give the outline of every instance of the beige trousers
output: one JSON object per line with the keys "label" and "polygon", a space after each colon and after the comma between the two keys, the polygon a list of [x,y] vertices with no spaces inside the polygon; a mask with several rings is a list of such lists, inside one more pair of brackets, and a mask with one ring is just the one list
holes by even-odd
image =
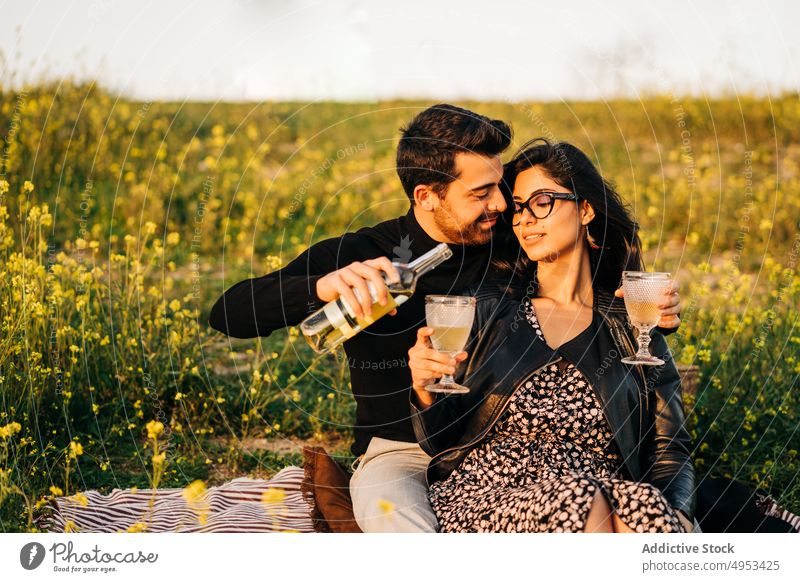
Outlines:
{"label": "beige trousers", "polygon": [[353,464],[358,463],[350,482],[350,491],[356,522],[365,533],[388,532],[437,532],[438,524],[428,498],[428,489],[425,474],[430,457],[422,450],[418,444],[373,437],[368,446],[366,453]]}

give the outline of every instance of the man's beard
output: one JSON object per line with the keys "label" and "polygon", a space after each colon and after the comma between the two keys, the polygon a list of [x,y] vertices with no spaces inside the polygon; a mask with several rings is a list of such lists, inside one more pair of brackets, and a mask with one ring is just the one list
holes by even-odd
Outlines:
{"label": "man's beard", "polygon": [[456,223],[454,219],[454,215],[449,208],[442,205],[435,209],[433,218],[438,228],[446,235],[448,239],[460,244],[467,246],[472,246],[486,244],[492,239],[493,233],[492,229],[486,230],[481,225],[479,221],[491,217],[486,215],[482,216],[476,221],[462,225]]}

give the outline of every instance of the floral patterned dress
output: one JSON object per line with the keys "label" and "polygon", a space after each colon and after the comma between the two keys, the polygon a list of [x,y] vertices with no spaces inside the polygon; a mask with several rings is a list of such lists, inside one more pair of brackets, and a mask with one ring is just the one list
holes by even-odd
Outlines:
{"label": "floral patterned dress", "polygon": [[[597,489],[601,491],[615,512],[626,525],[638,532],[685,532],[682,523],[659,489],[651,484],[627,480],[619,474],[623,461],[593,390],[586,378],[573,364],[563,360],[551,364],[532,375],[515,391],[506,409],[482,443],[471,451],[448,477],[431,485],[430,499],[443,532],[583,532]],[[540,338],[544,339],[531,302],[525,299],[526,317]],[[584,334],[592,333],[592,325],[569,342],[585,340]]]}

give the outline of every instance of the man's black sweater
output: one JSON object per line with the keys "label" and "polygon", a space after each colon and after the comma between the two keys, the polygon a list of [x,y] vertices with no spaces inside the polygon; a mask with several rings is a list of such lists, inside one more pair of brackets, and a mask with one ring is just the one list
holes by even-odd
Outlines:
{"label": "man's black sweater", "polygon": [[[430,294],[458,294],[459,290],[489,277],[492,242],[477,246],[450,244],[453,256],[420,279],[413,297],[399,307],[396,316],[385,316],[344,343],[350,369],[352,389],[357,405],[356,412],[355,441],[351,449],[354,455],[364,454],[372,436],[416,443],[410,417],[408,392],[412,383],[408,363],[408,350],[414,345],[418,328],[425,325],[425,295]],[[422,229],[411,208],[407,214],[339,237],[326,239],[312,246],[283,268],[263,276],[243,281],[228,289],[212,308],[209,323],[214,329],[238,338],[267,337],[276,329],[299,324],[307,315],[325,305],[316,295],[316,283],[324,275],[358,261],[384,256],[398,262],[410,262],[439,244]]]}

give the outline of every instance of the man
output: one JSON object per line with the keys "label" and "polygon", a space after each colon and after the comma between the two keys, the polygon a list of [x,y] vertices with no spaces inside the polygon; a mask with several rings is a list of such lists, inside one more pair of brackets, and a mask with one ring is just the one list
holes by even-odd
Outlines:
{"label": "man", "polygon": [[[422,111],[404,130],[397,151],[397,174],[412,205],[407,214],[357,231],[316,243],[281,270],[233,285],[213,306],[209,323],[215,329],[238,338],[266,336],[278,328],[296,325],[327,302],[342,296],[360,315],[372,304],[366,283],[372,281],[383,303],[387,292],[381,273],[396,275],[390,261],[409,262],[442,242],[448,243],[454,256],[420,279],[413,297],[391,313],[344,343],[356,405],[355,441],[351,451],[360,459],[349,485],[356,519],[363,531],[432,532],[439,528],[428,500],[425,472],[430,457],[418,446],[411,423],[408,404],[411,376],[407,366],[408,351],[416,341],[417,328],[425,325],[424,297],[428,294],[457,294],[459,290],[490,277],[493,228],[507,204],[500,190],[503,169],[499,156],[511,143],[511,131],[507,124],[451,105],[438,105]],[[667,301],[660,326],[677,327],[677,287]],[[358,301],[353,290],[358,289],[362,302]]]}

